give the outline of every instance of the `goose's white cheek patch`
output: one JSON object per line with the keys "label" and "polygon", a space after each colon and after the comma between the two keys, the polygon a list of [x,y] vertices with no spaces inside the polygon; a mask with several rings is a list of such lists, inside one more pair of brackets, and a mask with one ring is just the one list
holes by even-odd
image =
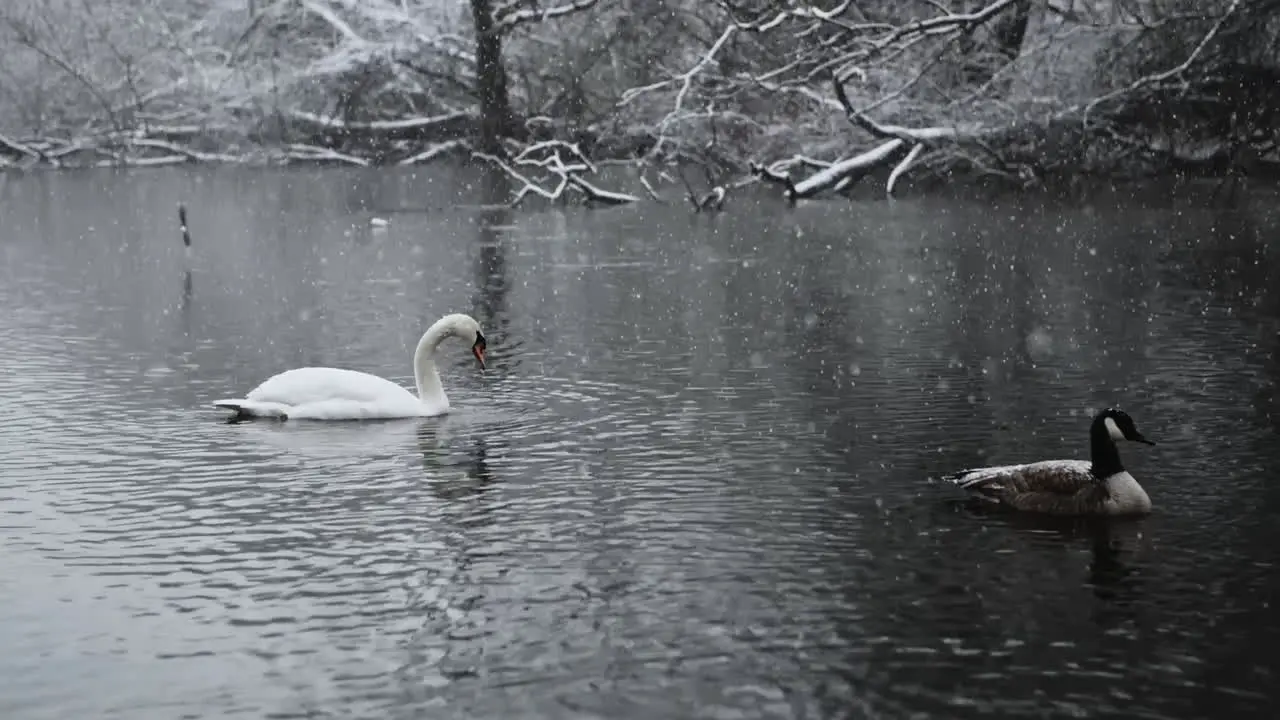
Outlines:
{"label": "goose's white cheek patch", "polygon": [[1113,440],[1124,440],[1125,436],[1116,423],[1113,418],[1106,418],[1104,423],[1109,432],[1110,435]]}

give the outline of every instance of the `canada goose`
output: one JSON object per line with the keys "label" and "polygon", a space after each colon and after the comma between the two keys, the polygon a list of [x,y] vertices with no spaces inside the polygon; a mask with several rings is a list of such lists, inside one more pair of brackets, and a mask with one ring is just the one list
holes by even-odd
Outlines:
{"label": "canada goose", "polygon": [[1091,461],[1073,460],[1052,460],[1016,465],[974,468],[943,476],[943,480],[953,483],[983,499],[1011,509],[1057,515],[1142,515],[1151,511],[1151,502],[1146,492],[1123,467],[1116,444],[1116,440],[1127,440],[1152,445],[1137,429],[1131,416],[1117,409],[1109,408],[1097,414],[1090,427]]}

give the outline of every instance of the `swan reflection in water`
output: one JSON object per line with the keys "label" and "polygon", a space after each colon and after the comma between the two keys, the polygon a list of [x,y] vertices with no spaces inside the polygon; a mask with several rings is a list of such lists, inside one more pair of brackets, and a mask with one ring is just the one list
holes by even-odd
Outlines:
{"label": "swan reflection in water", "polygon": [[509,249],[507,237],[512,225],[514,214],[506,200],[511,197],[509,178],[503,173],[487,169],[482,185],[482,200],[487,204],[476,214],[475,259],[473,266],[475,290],[472,301],[474,315],[490,335],[494,345],[505,348],[505,355],[491,366],[503,372],[511,370],[514,355],[523,343],[519,338],[511,338],[509,332],[510,317],[508,296],[512,286],[507,256]]}
{"label": "swan reflection in water", "polygon": [[[485,431],[464,413],[433,418],[338,422],[229,422],[244,441],[259,444],[259,449],[271,454],[287,453],[304,457],[335,459],[399,458],[418,456],[421,469],[430,473],[454,473],[461,467],[467,477],[484,485],[493,480],[488,464],[488,448],[484,438],[472,434]],[[458,462],[454,452],[467,437],[474,441],[466,461]]]}
{"label": "swan reflection in water", "polygon": [[284,453],[306,457],[334,459],[343,458],[360,459],[401,456],[413,452],[415,437],[420,425],[438,424],[442,420],[396,420],[337,422],[249,422],[233,420],[226,421],[246,444],[255,443],[263,450],[273,454]]}
{"label": "swan reflection in water", "polygon": [[471,447],[464,461],[454,459],[449,439],[441,436],[440,427],[423,423],[417,431],[418,448],[422,458],[422,468],[432,477],[429,481],[429,487],[432,493],[442,500],[457,500],[481,495],[495,487],[495,480],[488,462],[488,446],[484,436],[471,437]]}
{"label": "swan reflection in water", "polygon": [[[238,423],[236,432],[244,434],[242,439],[260,444],[260,449],[272,455],[287,454],[320,459],[344,458],[359,461],[375,458],[389,459],[418,456],[418,462],[434,492],[442,497],[485,492],[495,483],[489,463],[489,446],[486,438],[475,433],[484,431],[463,415],[417,420],[397,420],[356,422]],[[460,458],[459,453],[469,439],[471,445]]]}

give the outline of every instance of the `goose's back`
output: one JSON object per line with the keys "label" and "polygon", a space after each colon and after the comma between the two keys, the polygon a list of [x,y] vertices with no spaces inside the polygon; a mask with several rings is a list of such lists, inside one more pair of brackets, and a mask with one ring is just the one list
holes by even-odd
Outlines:
{"label": "goose's back", "polygon": [[1106,488],[1095,480],[1090,471],[1090,462],[1075,460],[1051,460],[1017,465],[999,466],[969,469],[947,477],[947,479],[985,499],[1023,511],[1067,515],[1092,514],[1098,512],[1107,497]]}

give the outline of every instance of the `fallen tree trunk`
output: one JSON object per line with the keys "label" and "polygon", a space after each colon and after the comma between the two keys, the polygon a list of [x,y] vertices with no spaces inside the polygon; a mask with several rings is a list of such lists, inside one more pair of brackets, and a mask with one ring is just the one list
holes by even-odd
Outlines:
{"label": "fallen tree trunk", "polygon": [[24,143],[8,138],[0,133],[0,158],[7,156],[15,161],[20,160],[35,163],[42,161],[44,158],[40,152]]}
{"label": "fallen tree trunk", "polygon": [[313,143],[332,146],[356,140],[367,140],[387,143],[395,141],[436,142],[461,139],[472,136],[476,130],[478,121],[476,114],[465,111],[458,111],[435,116],[388,120],[366,121],[348,121],[295,110],[284,114],[300,132],[313,137]]}

